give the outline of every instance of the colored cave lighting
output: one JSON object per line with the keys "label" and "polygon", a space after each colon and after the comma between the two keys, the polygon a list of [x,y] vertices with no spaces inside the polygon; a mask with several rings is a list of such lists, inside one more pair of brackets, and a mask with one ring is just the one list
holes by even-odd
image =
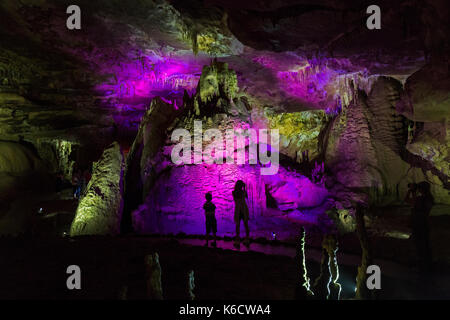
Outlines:
{"label": "colored cave lighting", "polygon": [[[276,175],[262,175],[260,164],[252,165],[247,164],[239,165],[226,163],[222,165],[214,164],[180,165],[173,168],[170,175],[161,176],[145,203],[134,214],[135,229],[144,232],[177,232],[182,231],[189,234],[203,232],[204,214],[202,209],[205,193],[210,192],[213,196],[213,201],[216,206],[216,216],[221,222],[221,229],[233,228],[233,215],[234,205],[232,195],[233,188],[237,180],[243,180],[246,185],[248,196],[247,202],[251,219],[262,217],[269,219],[274,223],[282,223],[281,220],[288,220],[304,219],[298,209],[319,206],[324,202],[328,195],[326,188],[314,184],[311,180],[297,172],[281,167]],[[267,207],[268,198],[276,203],[277,211]],[[171,154],[168,146],[166,152]]]}
{"label": "colored cave lighting", "polygon": [[124,98],[143,97],[165,96],[167,98],[173,96],[182,96],[185,90],[191,95],[196,88],[200,74],[200,68],[185,62],[172,59],[164,59],[153,62],[149,59],[141,58],[126,63],[122,63],[110,67],[108,73],[113,75],[111,81],[98,85],[95,89],[105,92],[109,96],[113,96],[120,99]]}
{"label": "colored cave lighting", "polygon": [[366,70],[354,72],[349,72],[348,68],[342,67],[332,59],[314,59],[306,61],[295,61],[291,62],[287,61],[285,65],[279,61],[269,56],[262,55],[253,59],[253,62],[260,65],[269,70],[275,75],[278,80],[278,86],[284,93],[288,99],[293,99],[298,101],[298,103],[314,109],[322,109],[329,115],[335,116],[341,112],[343,108],[348,106],[354,95],[356,89],[363,90],[367,92],[371,85],[372,81]]}
{"label": "colored cave lighting", "polygon": [[[194,138],[192,142],[191,137],[191,133],[187,130],[183,128],[178,128],[173,131],[171,138],[172,142],[178,143],[173,148],[171,154],[171,159],[174,164],[200,164],[202,163],[213,164],[235,163],[239,165],[245,164],[247,159],[249,164],[257,164],[258,162],[262,164],[261,171],[261,175],[273,175],[278,172],[279,164],[279,133],[278,129],[267,130],[263,129],[255,130],[253,127],[246,130],[235,128],[226,130],[225,135],[223,135],[221,130],[212,128],[206,130],[203,134],[202,125],[202,121],[194,121]],[[206,148],[203,148],[204,143],[207,143]],[[192,148],[194,152],[192,156]]]}
{"label": "colored cave lighting", "polygon": [[327,85],[332,79],[333,75],[333,71],[325,67],[315,66],[308,65],[296,71],[281,71],[276,74],[278,78],[281,86],[286,92],[292,96],[321,105],[327,101]]}

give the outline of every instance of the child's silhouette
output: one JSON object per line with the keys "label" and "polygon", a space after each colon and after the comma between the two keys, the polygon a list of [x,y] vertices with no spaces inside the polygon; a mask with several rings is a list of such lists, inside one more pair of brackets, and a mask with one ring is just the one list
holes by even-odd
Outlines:
{"label": "child's silhouette", "polygon": [[212,197],[211,193],[207,192],[205,196],[206,201],[203,207],[205,211],[206,225],[206,246],[208,245],[209,237],[210,233],[212,232],[214,237],[213,238],[213,246],[216,246],[216,242],[217,222],[215,216],[215,211],[216,207],[212,202]]}

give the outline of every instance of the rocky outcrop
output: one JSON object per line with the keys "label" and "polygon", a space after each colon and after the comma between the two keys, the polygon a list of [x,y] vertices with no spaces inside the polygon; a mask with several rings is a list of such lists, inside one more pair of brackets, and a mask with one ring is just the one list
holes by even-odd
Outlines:
{"label": "rocky outcrop", "polygon": [[364,112],[368,107],[364,100],[364,96],[361,92],[357,101],[353,101],[342,113],[333,120],[332,128],[329,134],[325,157],[325,162],[332,172],[338,182],[345,186],[350,188],[369,189],[373,187],[378,188],[382,188],[386,185],[385,181],[386,177],[382,172],[378,172],[377,167],[378,167],[376,151],[372,143],[372,138],[368,120]]}
{"label": "rocky outcrop", "polygon": [[[383,1],[383,29],[374,32],[355,22],[364,16],[365,5],[345,4],[334,0],[320,1],[316,4],[296,4],[283,0],[275,2],[263,1],[256,6],[242,1],[213,1],[208,7],[201,1],[142,1],[131,3],[103,0],[82,3],[83,27],[79,32],[66,30],[66,4],[53,0],[2,0],[0,8],[0,139],[30,144],[51,172],[63,171],[66,178],[70,180],[74,164],[87,167],[113,141],[118,140],[126,149],[137,135],[128,157],[125,191],[126,205],[123,223],[131,226],[131,214],[145,199],[147,203],[137,216],[146,215],[145,211],[184,212],[202,197],[205,187],[199,176],[204,175],[219,199],[228,197],[234,180],[247,174],[254,215],[268,203],[280,211],[321,205],[330,194],[321,186],[317,186],[294,170],[282,169],[279,180],[258,176],[259,167],[235,166],[226,170],[202,166],[195,167],[174,167],[169,159],[171,144],[167,139],[174,126],[192,130],[194,120],[203,120],[205,129],[261,128],[278,129],[281,135],[280,151],[290,162],[323,162],[333,197],[347,204],[349,198],[369,195],[372,203],[385,204],[402,199],[408,182],[430,181],[438,203],[449,203],[449,85],[448,40],[448,10],[444,10],[444,1],[427,0],[420,4]],[[17,163],[8,164],[12,168],[34,166],[28,153],[17,153]],[[179,188],[166,189],[175,182]],[[223,200],[224,208],[229,208],[229,202]]]}
{"label": "rocky outcrop", "polygon": [[12,142],[0,141],[0,173],[6,173],[18,175],[23,174],[34,171],[39,171],[46,170],[45,164],[43,162],[35,152],[31,149],[25,145],[18,143]]}
{"label": "rocky outcrop", "polygon": [[[49,168],[46,164],[39,156],[32,147],[24,143],[20,143],[4,141],[0,141],[0,217],[7,213],[15,198],[23,195],[27,189],[33,187],[37,190],[43,191],[46,190],[46,185],[48,178],[46,174]],[[9,229],[4,224],[5,230]]]}
{"label": "rocky outcrop", "polygon": [[[339,183],[349,188],[356,188],[368,193],[370,201],[377,204],[385,204],[402,200],[407,190],[407,184],[411,182],[419,182],[424,179],[429,180],[422,172],[420,164],[414,163],[407,157],[408,126],[410,122],[396,111],[396,106],[402,91],[401,83],[391,78],[379,77],[372,85],[367,97],[364,92],[359,91],[358,95],[333,121],[328,137],[325,155],[326,163]],[[448,203],[442,197],[439,202]],[[433,191],[442,193],[439,188]]]}
{"label": "rocky outcrop", "polygon": [[[204,66],[197,87],[197,103],[202,104],[206,104],[210,102],[214,99],[219,99],[220,97],[227,98],[229,100],[222,103],[226,103],[232,100],[235,96],[238,89],[236,73],[232,70],[228,70],[228,64],[215,60],[208,66]],[[200,115],[200,111],[198,108],[195,109],[196,115]],[[222,104],[218,100],[219,106]]]}
{"label": "rocky outcrop", "polygon": [[325,130],[328,120],[324,111],[309,111],[290,113],[285,113],[277,114],[272,111],[267,111],[266,116],[268,120],[268,126],[272,129],[278,129],[280,134],[280,152],[297,162],[308,161],[313,161],[319,157],[322,153],[321,138],[321,133]]}
{"label": "rocky outcrop", "polygon": [[432,164],[434,168],[444,176],[450,177],[450,170],[449,166],[450,156],[449,152],[450,146],[450,121],[439,123],[425,123],[423,129],[407,146],[407,150],[413,154],[416,155]]}
{"label": "rocky outcrop", "polygon": [[75,217],[70,230],[70,236],[91,235],[114,235],[120,233],[120,222],[122,217],[123,205],[123,175],[125,166],[123,153],[118,143],[114,143],[104,151],[102,156],[99,161],[93,164],[93,172],[92,177],[87,187],[86,193],[79,202]]}
{"label": "rocky outcrop", "polygon": [[[271,208],[283,212],[312,207],[320,206],[329,195],[326,189],[313,183],[299,172],[288,167],[280,167],[275,175],[261,175],[262,164],[211,164],[202,163],[194,165],[174,164],[171,159],[171,154],[175,144],[167,141],[174,127],[186,129],[189,133],[192,143],[194,134],[203,134],[206,129],[218,129],[225,138],[227,130],[248,129],[255,125],[254,129],[267,128],[285,129],[284,133],[294,141],[302,139],[301,132],[304,127],[311,131],[312,141],[305,148],[318,149],[318,136],[325,117],[323,112],[308,112],[290,117],[285,121],[273,115],[272,120],[255,109],[263,110],[257,106],[250,107],[244,96],[240,96],[235,82],[236,78],[233,71],[224,64],[215,61],[209,66],[205,67],[195,95],[185,98],[184,110],[180,114],[173,110],[166,110],[172,106],[154,100],[155,113],[149,112],[144,116],[139,133],[128,158],[127,185],[133,186],[128,179],[137,179],[142,182],[145,200],[139,208],[131,213],[134,230],[138,232],[163,232],[162,221],[169,218],[188,220],[183,230],[196,228],[201,219],[205,191],[212,192],[217,211],[222,214],[232,212],[234,207],[232,191],[237,180],[242,179],[247,186],[249,211],[252,218],[270,216]],[[202,132],[195,132],[196,128],[193,122],[197,120],[202,122]],[[248,160],[249,139],[245,139],[244,151]],[[210,147],[211,142],[204,139],[202,143],[203,151]],[[180,115],[172,124],[170,115]],[[302,124],[301,128],[295,128],[298,123]],[[232,219],[226,214],[224,219]],[[235,144],[234,151],[240,148]],[[130,194],[143,194],[135,191]],[[293,145],[294,154],[298,153]],[[291,159],[290,164],[295,164]]]}
{"label": "rocky outcrop", "polygon": [[426,65],[416,72],[411,75],[406,81],[405,86],[405,90],[397,106],[398,111],[413,121],[418,122],[439,122],[450,117],[450,65],[448,61],[437,60]]}
{"label": "rocky outcrop", "polygon": [[422,169],[423,178],[431,184],[432,192],[437,202],[450,204],[450,169],[449,165],[450,157],[448,151],[450,147],[450,89],[449,62],[442,59],[435,59],[412,75],[407,79],[401,99],[397,104],[397,110],[411,120],[408,141],[406,148],[412,163]]}
{"label": "rocky outcrop", "polygon": [[126,204],[124,218],[122,222],[122,230],[127,231],[131,230],[131,213],[145,198],[157,179],[159,172],[166,164],[160,162],[161,158],[156,157],[158,153],[166,142],[168,135],[167,130],[172,124],[181,111],[177,110],[174,105],[164,102],[160,97],[153,99],[148,109],[142,118],[138,133],[127,157],[127,166],[125,184],[125,194]]}
{"label": "rocky outcrop", "polygon": [[[86,166],[99,157],[103,149],[112,142],[112,135],[113,120],[111,116],[115,109],[100,113],[92,109],[96,99],[89,91],[87,71],[83,70],[84,66],[72,67],[64,55],[52,54],[41,48],[35,48],[24,39],[25,47],[17,48],[12,42],[7,46],[0,47],[0,140],[4,140],[27,143],[36,151],[52,172],[62,171],[67,179],[71,178],[73,162],[78,161],[82,166]],[[82,152],[78,153],[76,146],[82,146]],[[87,83],[80,84],[83,78]],[[101,151],[91,152],[96,149]]]}
{"label": "rocky outcrop", "polygon": [[148,110],[146,112],[141,121],[139,132],[132,146],[127,159],[128,167],[131,167],[135,164],[139,163],[140,171],[140,178],[143,183],[143,198],[147,195],[149,188],[153,185],[156,172],[155,170],[158,163],[152,160],[153,158],[164,144],[167,138],[167,130],[180,113],[173,105],[165,102],[160,98],[153,99]]}
{"label": "rocky outcrop", "polygon": [[61,172],[65,178],[69,181],[71,180],[74,166],[76,162],[76,152],[79,148],[79,142],[55,138],[38,138],[33,142],[40,156],[48,165],[54,172]]}

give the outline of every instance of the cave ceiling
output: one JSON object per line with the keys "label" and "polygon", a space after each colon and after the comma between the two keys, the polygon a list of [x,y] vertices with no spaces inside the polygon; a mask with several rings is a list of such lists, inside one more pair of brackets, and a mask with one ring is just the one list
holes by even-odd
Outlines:
{"label": "cave ceiling", "polygon": [[[192,0],[158,1],[143,0],[125,1],[77,1],[82,13],[82,30],[67,30],[66,25],[68,1],[46,0],[5,0],[0,3],[1,65],[4,85],[14,87],[26,99],[60,106],[65,105],[89,109],[102,108],[107,111],[131,112],[147,107],[150,98],[158,95],[170,100],[180,101],[185,89],[192,94],[195,89],[203,67],[215,58],[228,63],[237,73],[239,89],[255,103],[282,111],[296,111],[327,108],[334,103],[337,79],[357,73],[367,77],[374,75],[388,75],[403,81],[425,64],[428,52],[448,46],[448,12],[443,1],[377,1],[382,9],[382,30],[368,30],[365,25],[367,17],[365,10],[370,3],[365,1],[297,1],[291,0],[269,1],[247,1],[225,0],[197,1]],[[79,89],[94,93],[80,100]],[[62,99],[56,92],[71,92]],[[17,70],[4,70],[12,64]],[[96,112],[94,117],[101,118]]]}

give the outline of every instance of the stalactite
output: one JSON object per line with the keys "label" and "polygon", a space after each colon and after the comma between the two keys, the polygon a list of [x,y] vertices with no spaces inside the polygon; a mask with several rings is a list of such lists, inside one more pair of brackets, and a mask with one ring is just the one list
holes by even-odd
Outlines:
{"label": "stalactite", "polygon": [[307,274],[307,271],[305,257],[305,240],[306,234],[304,229],[302,226],[300,233],[298,241],[297,239],[296,257],[296,261],[298,266],[299,278],[296,288],[295,297],[298,300],[303,300],[311,298],[314,294],[310,289],[310,280]]}

